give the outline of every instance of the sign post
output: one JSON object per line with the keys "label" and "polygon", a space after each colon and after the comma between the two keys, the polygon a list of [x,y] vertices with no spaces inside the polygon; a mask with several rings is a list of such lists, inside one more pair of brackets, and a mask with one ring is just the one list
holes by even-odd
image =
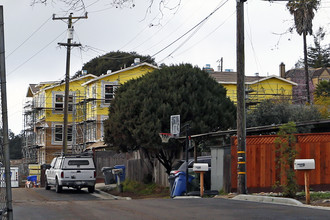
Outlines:
{"label": "sign post", "polygon": [[306,204],[310,204],[310,198],[309,183],[309,179],[310,171],[315,169],[315,160],[313,159],[295,159],[294,164],[294,169],[297,170],[303,170],[304,172],[305,188],[306,200]]}

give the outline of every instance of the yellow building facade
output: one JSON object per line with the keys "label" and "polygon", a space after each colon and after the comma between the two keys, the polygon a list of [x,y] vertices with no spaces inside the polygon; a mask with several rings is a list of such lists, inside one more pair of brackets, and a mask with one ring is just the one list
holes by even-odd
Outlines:
{"label": "yellow building facade", "polygon": [[[67,137],[68,145],[68,152],[77,153],[82,152],[85,148],[94,143],[103,141],[104,128],[103,127],[103,121],[108,118],[108,111],[111,101],[115,95],[115,90],[121,85],[130,80],[141,76],[156,69],[157,67],[147,63],[141,63],[118,71],[97,77],[91,74],[86,75],[70,80],[69,88],[68,119],[68,133]],[[27,94],[28,101],[24,107],[24,125],[25,139],[23,149],[24,156],[31,159],[30,162],[41,164],[50,163],[55,154],[61,153],[63,149],[63,127],[65,82],[52,81],[35,84],[30,84]]]}
{"label": "yellow building facade", "polygon": [[[259,76],[246,76],[245,79],[246,101],[247,105],[255,105],[259,103],[263,100],[268,99],[283,98],[291,100],[292,98],[292,90],[297,84],[289,80],[282,78],[278,76],[273,75],[265,77]],[[217,82],[225,87],[227,91],[227,95],[235,104],[237,101],[237,72],[214,72],[210,74]]]}

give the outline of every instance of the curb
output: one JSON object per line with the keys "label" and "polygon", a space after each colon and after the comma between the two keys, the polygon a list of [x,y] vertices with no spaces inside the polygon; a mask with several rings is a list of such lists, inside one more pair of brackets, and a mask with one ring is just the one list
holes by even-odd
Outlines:
{"label": "curb", "polygon": [[237,200],[241,200],[259,202],[272,203],[281,204],[292,205],[301,206],[304,204],[299,201],[291,198],[274,197],[266,196],[247,195],[238,195],[234,197],[231,199]]}
{"label": "curb", "polygon": [[171,199],[199,199],[202,197],[198,196],[176,196]]}

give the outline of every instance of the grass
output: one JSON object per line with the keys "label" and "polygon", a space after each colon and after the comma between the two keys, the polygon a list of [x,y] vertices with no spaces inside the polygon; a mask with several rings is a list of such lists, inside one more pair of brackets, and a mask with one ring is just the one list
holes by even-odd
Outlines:
{"label": "grass", "polygon": [[122,183],[123,185],[123,193],[119,193],[114,190],[110,193],[115,195],[132,197],[133,198],[137,199],[142,198],[169,198],[169,188],[158,185],[154,183],[146,184],[135,181],[130,180],[126,180]]}
{"label": "grass", "polygon": [[[319,200],[330,199],[330,192],[310,192],[310,197],[311,201],[315,201]],[[299,197],[304,197],[305,199],[305,192],[303,191],[304,192],[300,192],[296,195]]]}

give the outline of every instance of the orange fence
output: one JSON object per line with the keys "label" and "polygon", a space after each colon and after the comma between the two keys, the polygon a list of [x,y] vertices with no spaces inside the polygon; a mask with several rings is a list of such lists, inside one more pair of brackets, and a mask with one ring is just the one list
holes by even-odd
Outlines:
{"label": "orange fence", "polygon": [[[280,169],[276,167],[275,155],[276,151],[274,142],[277,135],[268,135],[264,136],[247,136],[246,141],[246,185],[249,192],[266,191],[270,191],[275,184],[276,181],[284,182],[283,178],[280,177]],[[313,189],[325,189],[330,190],[330,133],[312,133],[310,134],[298,134],[296,135],[299,153],[296,159],[315,159],[315,170],[310,171],[310,184]],[[237,137],[232,137],[231,143],[231,185],[232,191],[236,191],[237,187]],[[296,171],[297,181],[299,185],[304,186],[304,171]]]}

